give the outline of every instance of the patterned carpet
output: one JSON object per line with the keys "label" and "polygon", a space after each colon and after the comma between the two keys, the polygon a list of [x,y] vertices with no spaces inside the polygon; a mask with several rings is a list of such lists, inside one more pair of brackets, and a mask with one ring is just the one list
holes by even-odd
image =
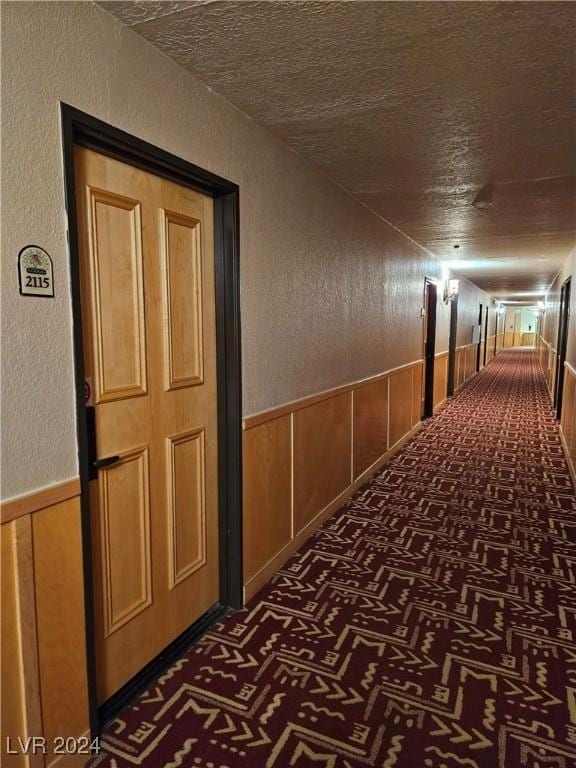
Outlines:
{"label": "patterned carpet", "polygon": [[148,768],[457,768],[568,768],[576,765],[576,500],[542,376],[532,351],[504,352],[456,395],[378,475],[320,529],[244,610],[228,616],[105,730],[98,768],[141,766]]}

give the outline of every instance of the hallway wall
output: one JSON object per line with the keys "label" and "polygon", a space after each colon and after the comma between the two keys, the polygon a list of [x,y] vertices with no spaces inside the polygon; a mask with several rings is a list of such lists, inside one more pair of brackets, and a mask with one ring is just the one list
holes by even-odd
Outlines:
{"label": "hallway wall", "polygon": [[[73,380],[72,324],[63,186],[59,104],[61,100],[241,185],[241,288],[244,415],[248,417],[341,386],[359,390],[356,427],[340,418],[339,443],[322,422],[324,404],[302,428],[317,449],[324,477],[330,477],[331,460],[341,469],[350,461],[350,483],[382,448],[386,457],[418,423],[424,277],[441,278],[440,263],[139,37],[91,3],[2,3],[3,98],[10,107],[1,113],[6,151],[3,158],[2,367],[11,374],[2,381],[3,444],[2,497],[13,501],[3,507],[2,535],[8,549],[22,554],[6,566],[14,580],[9,596],[14,612],[12,626],[28,633],[13,652],[22,711],[28,710],[22,735],[79,735],[87,720],[84,649],[81,642],[83,591],[78,470]],[[41,300],[19,296],[15,265],[18,251],[29,242],[44,247],[54,259],[55,299]],[[267,536],[278,522],[273,492],[261,500],[247,500],[247,530],[263,530]],[[488,298],[465,280],[461,283],[462,346],[470,346],[468,319],[477,317],[477,302]],[[312,522],[339,497],[341,485],[328,485],[309,503],[304,493],[298,513]],[[282,489],[278,466],[285,470],[284,453],[268,451],[261,463],[245,442],[245,457],[267,471],[267,488]],[[388,393],[393,404],[385,445],[370,429],[372,408],[380,409]],[[438,302],[437,353],[447,351],[450,307]],[[307,482],[319,479],[310,471],[309,454],[294,455]],[[40,683],[29,686],[25,667],[36,658],[40,660],[34,676]],[[462,354],[462,377],[471,375],[469,351]],[[358,440],[353,464],[353,428]],[[277,427],[285,438],[286,422]],[[361,385],[370,376],[379,381]],[[66,670],[54,679],[53,670]],[[17,602],[25,592],[27,603]]]}
{"label": "hallway wall", "polygon": [[[2,498],[12,497],[77,475],[77,464],[73,398],[71,316],[64,210],[59,105],[60,99],[240,184],[241,192],[241,289],[244,415],[253,414],[313,393],[373,375],[421,358],[421,307],[424,276],[440,277],[440,265],[424,250],[383,221],[239,112],[101,9],[87,3],[2,3],[4,98],[11,108],[2,112],[5,147],[3,180],[6,204],[2,211],[4,259],[3,294],[4,367],[12,373],[3,386],[4,437]],[[54,260],[56,297],[50,301],[19,297],[15,267],[17,251],[30,242],[46,248]],[[449,308],[438,304],[438,350],[447,349]]]}
{"label": "hallway wall", "polygon": [[561,421],[561,435],[576,484],[576,246],[555,279],[546,297],[546,309],[542,334],[538,342],[540,363],[543,369],[551,396],[553,396],[557,363],[557,351],[560,293],[562,285],[568,277],[572,276],[566,364],[564,372],[564,388]]}
{"label": "hallway wall", "polygon": [[571,302],[568,337],[567,362],[576,368],[576,246],[558,274],[546,296],[546,311],[543,336],[545,341],[556,351],[557,343],[560,295],[561,286],[568,277],[572,275]]}

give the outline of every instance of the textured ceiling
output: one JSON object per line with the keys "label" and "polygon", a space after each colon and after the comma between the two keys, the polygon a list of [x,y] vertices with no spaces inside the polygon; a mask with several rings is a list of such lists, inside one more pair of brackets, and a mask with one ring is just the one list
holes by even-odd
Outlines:
{"label": "textured ceiling", "polygon": [[[208,0],[204,2],[98,2],[106,9],[321,169],[358,198],[442,260],[454,260],[458,271],[495,295],[514,299],[519,292],[544,291],[576,242],[576,165],[574,107],[576,75],[576,4],[565,2],[325,2]],[[480,212],[469,204],[485,183],[493,184],[493,207]]]}

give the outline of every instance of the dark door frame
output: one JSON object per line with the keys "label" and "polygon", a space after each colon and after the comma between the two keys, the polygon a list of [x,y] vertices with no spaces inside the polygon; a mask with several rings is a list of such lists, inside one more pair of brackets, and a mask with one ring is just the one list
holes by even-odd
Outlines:
{"label": "dark door frame", "polygon": [[479,305],[479,317],[478,324],[480,328],[480,332],[479,341],[477,346],[476,357],[476,372],[480,372],[481,349],[483,337],[483,330],[482,326],[483,316],[483,305],[481,302]]}
{"label": "dark door frame", "polygon": [[425,361],[424,415],[424,419],[433,416],[434,390],[435,345],[436,329],[437,299],[437,282],[429,278],[425,278],[426,330]]}
{"label": "dark door frame", "polygon": [[458,311],[458,294],[456,293],[451,301],[450,322],[449,347],[448,364],[447,397],[453,396],[455,388],[456,360],[457,333]]}
{"label": "dark door frame", "polygon": [[483,365],[486,366],[487,362],[487,353],[488,333],[489,311],[489,304],[486,307],[486,312],[484,330],[484,348]]}
{"label": "dark door frame", "polygon": [[[87,667],[90,725],[93,736],[97,735],[103,724],[124,706],[228,610],[243,606],[242,521],[242,477],[239,234],[239,189],[237,185],[72,107],[61,103],[61,116],[64,165],[64,177],[71,279],[77,432],[81,487],[81,507]],[[88,486],[88,448],[86,414],[83,396],[84,385],[83,343],[74,158],[75,145],[88,148],[200,192],[214,198],[217,371],[219,532],[220,600],[123,687],[107,702],[98,708],[96,693],[96,673],[94,639],[93,583],[91,550]]]}
{"label": "dark door frame", "polygon": [[566,360],[568,333],[570,310],[571,288],[571,277],[568,277],[561,286],[560,299],[558,331],[557,342],[557,362],[555,376],[554,401],[554,406],[556,410],[556,418],[560,421],[562,409],[564,381],[564,369]]}

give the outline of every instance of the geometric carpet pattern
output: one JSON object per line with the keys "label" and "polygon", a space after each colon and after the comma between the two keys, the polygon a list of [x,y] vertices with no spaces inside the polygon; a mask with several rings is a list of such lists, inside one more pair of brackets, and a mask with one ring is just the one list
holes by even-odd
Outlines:
{"label": "geometric carpet pattern", "polygon": [[101,754],[92,763],[99,768],[366,768],[572,768],[576,763],[576,499],[543,377],[532,351],[505,351],[422,426],[420,433],[306,543],[243,610],[228,615],[104,730]]}

